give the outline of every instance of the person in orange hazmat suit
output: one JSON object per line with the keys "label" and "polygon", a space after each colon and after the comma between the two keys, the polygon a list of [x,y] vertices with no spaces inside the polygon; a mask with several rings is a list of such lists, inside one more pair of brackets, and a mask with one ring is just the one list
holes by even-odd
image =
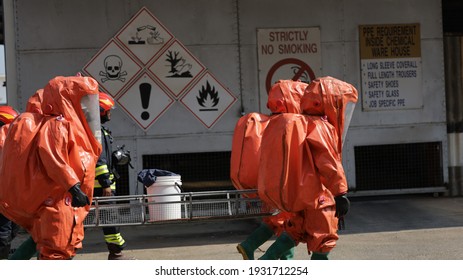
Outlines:
{"label": "person in orange hazmat suit", "polygon": [[[12,240],[15,238],[18,232],[19,228],[16,224],[12,222],[7,218],[4,215],[0,214],[0,259],[7,259],[9,255]],[[10,106],[5,105],[0,107],[0,151],[3,146],[4,140],[6,136],[9,125],[19,114],[19,112]]]}
{"label": "person in orange hazmat suit", "polygon": [[98,83],[91,77],[55,77],[45,86],[41,95],[41,113],[37,110],[23,113],[11,123],[1,156],[0,173],[2,180],[0,187],[0,212],[29,232],[39,251],[39,259],[70,259],[74,257],[77,249],[81,248],[84,235],[83,221],[88,213],[93,195],[93,185],[95,174],[95,164],[101,152],[101,140],[98,99]]}
{"label": "person in orange hazmat suit", "polygon": [[[268,123],[272,121],[272,118],[281,113],[301,114],[300,100],[308,84],[300,81],[284,80],[280,80],[273,85],[269,92],[267,107],[273,112],[273,116],[257,113],[251,113],[244,116],[239,120],[235,128],[232,145],[231,162],[231,179],[236,189],[257,189],[258,167],[260,163],[260,148],[262,136]],[[237,245],[237,250],[245,260],[254,260],[254,251],[268,240],[274,235],[279,236],[283,231],[283,225],[293,214],[289,212],[282,211],[273,215],[264,217],[261,224],[242,242]],[[288,260],[294,258],[294,248],[291,248],[278,258]],[[264,204],[267,211],[271,208]]]}
{"label": "person in orange hazmat suit", "polygon": [[[30,235],[26,240],[21,243],[19,247],[14,250],[13,254],[10,254],[8,258],[10,260],[28,260],[37,254],[35,242]],[[43,113],[41,106],[42,106],[43,94],[43,89],[38,89],[36,93],[29,98],[26,107],[26,112],[36,113],[41,114]]]}
{"label": "person in orange hazmat suit", "polygon": [[260,259],[278,259],[280,255],[301,242],[306,243],[308,252],[312,254],[311,259],[328,259],[328,254],[335,246],[338,239],[338,218],[344,216],[348,211],[350,203],[346,196],[348,189],[347,183],[342,163],[342,143],[346,129],[345,115],[351,116],[354,107],[349,105],[357,103],[358,93],[352,85],[331,77],[322,77],[312,81],[306,89],[301,101],[301,107],[303,114],[280,114],[269,122],[262,136],[261,153],[261,164],[258,171],[258,192],[261,199],[270,205],[283,211],[293,212],[295,215],[285,222],[285,230],[268,249]]}

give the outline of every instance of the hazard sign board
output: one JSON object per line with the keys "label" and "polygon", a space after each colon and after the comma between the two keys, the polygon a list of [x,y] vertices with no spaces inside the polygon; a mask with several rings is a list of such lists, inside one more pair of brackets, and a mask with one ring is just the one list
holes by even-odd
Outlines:
{"label": "hazard sign board", "polygon": [[180,101],[208,128],[212,127],[236,100],[236,97],[232,94],[213,77],[192,53],[165,28],[147,8],[143,7],[121,29],[83,68],[83,72],[97,80],[102,90],[112,95],[121,106],[145,131],[176,101]]}
{"label": "hazard sign board", "polygon": [[201,73],[205,71],[205,67],[178,41],[174,40],[153,63],[149,68],[149,69],[154,75],[169,91],[173,96],[177,97],[181,96],[184,92]]}
{"label": "hazard sign board", "polygon": [[271,86],[276,82],[281,79],[285,80],[289,79],[296,80],[300,80],[304,82],[309,82],[317,77],[321,75],[321,52],[320,27],[302,27],[300,28],[283,28],[257,29],[258,66],[259,76],[259,89],[261,104],[261,111],[266,111],[267,94]]}
{"label": "hazard sign board", "polygon": [[134,77],[141,71],[142,67],[136,63],[134,59],[122,48],[113,40],[110,40],[83,68],[83,72],[97,80],[101,88],[106,92],[115,97],[119,94],[124,87],[128,84],[130,80]]}
{"label": "hazard sign board", "polygon": [[145,70],[138,78],[134,79],[134,82],[128,85],[127,89],[117,100],[121,107],[144,129],[146,130],[173,104],[174,100],[159,87],[153,78]]}
{"label": "hazard sign board", "polygon": [[137,14],[133,16],[115,37],[119,42],[123,45],[141,61],[143,65],[147,65],[174,37],[146,8],[142,8]]}
{"label": "hazard sign board", "polygon": [[212,74],[207,71],[205,73],[198,81],[181,99],[181,103],[185,105],[187,109],[191,111],[199,121],[200,120],[207,128],[211,128],[236,101],[238,99],[222,85],[217,80]]}
{"label": "hazard sign board", "polygon": [[421,36],[419,23],[404,24],[364,25],[359,26],[359,46],[361,63],[362,95],[362,109],[365,111],[379,111],[392,110],[415,109],[423,107],[422,78]]}

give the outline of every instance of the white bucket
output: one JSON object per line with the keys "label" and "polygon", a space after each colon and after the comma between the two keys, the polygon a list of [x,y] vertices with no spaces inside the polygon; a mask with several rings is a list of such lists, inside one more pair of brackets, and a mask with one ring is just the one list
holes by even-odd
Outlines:
{"label": "white bucket", "polygon": [[[181,195],[175,195],[181,193],[179,186],[181,186],[181,176],[160,176],[156,178],[156,182],[151,185],[146,187],[148,195],[163,195],[161,196],[156,196],[148,197],[148,202],[162,202],[167,204],[152,204],[148,205],[150,221],[171,220],[177,219],[181,219],[181,203],[174,203],[181,201]],[[173,193],[174,195],[168,195]]]}

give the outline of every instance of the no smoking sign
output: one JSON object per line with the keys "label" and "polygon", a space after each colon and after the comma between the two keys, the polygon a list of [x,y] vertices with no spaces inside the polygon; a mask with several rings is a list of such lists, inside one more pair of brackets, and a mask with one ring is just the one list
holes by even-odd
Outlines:
{"label": "no smoking sign", "polygon": [[308,83],[321,74],[321,52],[320,27],[303,27],[299,28],[283,28],[257,29],[258,66],[259,74],[260,112],[268,113],[266,108],[267,96],[269,90],[273,84],[279,80],[300,80]]}
{"label": "no smoking sign", "polygon": [[308,83],[316,78],[314,73],[310,66],[304,62],[298,59],[292,58],[288,58],[279,61],[272,67],[270,69],[267,75],[265,83],[266,88],[266,92],[268,93],[272,85],[279,80],[284,79],[291,79],[295,81],[299,80]]}

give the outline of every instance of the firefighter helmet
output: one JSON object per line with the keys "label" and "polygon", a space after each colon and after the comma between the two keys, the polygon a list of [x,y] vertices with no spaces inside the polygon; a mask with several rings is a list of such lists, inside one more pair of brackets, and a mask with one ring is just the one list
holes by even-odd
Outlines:
{"label": "firefighter helmet", "polygon": [[8,124],[12,122],[19,114],[20,113],[10,106],[0,106],[0,119],[1,125]]}
{"label": "firefighter helmet", "polygon": [[107,112],[114,108],[115,103],[113,98],[109,95],[105,93],[101,92],[99,92],[99,102],[100,112],[100,116],[103,116],[107,114]]}

